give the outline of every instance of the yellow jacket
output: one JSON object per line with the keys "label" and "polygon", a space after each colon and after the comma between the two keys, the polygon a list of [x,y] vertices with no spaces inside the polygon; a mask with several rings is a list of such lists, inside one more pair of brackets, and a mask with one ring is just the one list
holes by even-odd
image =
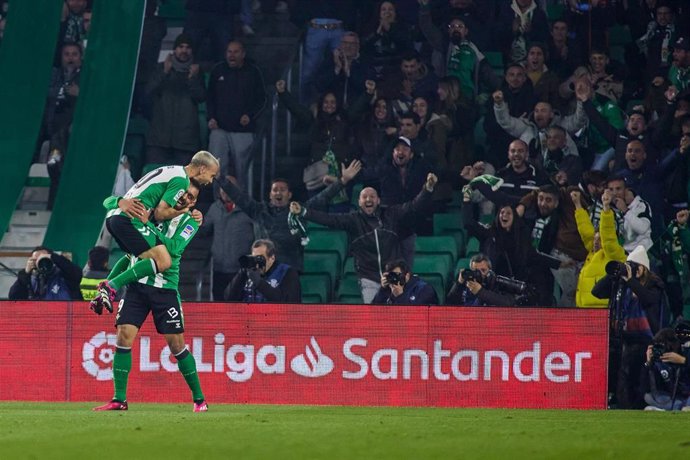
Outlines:
{"label": "yellow jacket", "polygon": [[614,215],[612,210],[604,211],[601,214],[599,231],[601,242],[601,249],[593,253],[593,244],[595,231],[587,211],[581,208],[575,211],[575,216],[579,233],[584,245],[589,251],[579,276],[576,294],[576,306],[582,308],[607,308],[609,299],[599,299],[590,294],[596,282],[605,276],[605,266],[609,261],[614,260],[625,262],[627,257],[623,247],[619,244],[617,236]]}

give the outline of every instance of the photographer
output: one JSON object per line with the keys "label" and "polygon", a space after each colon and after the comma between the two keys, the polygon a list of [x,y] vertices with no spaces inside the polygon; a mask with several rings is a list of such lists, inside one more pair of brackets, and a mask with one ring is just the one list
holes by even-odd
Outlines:
{"label": "photographer", "polygon": [[509,278],[497,276],[491,269],[491,262],[484,254],[478,253],[471,258],[469,270],[465,269],[460,271],[457,282],[453,286],[447,295],[446,304],[451,305],[490,306],[516,306],[516,299],[514,295],[501,292],[511,288],[500,281],[506,281],[522,286],[521,290],[525,289],[525,283]]}
{"label": "photographer", "polygon": [[225,300],[249,302],[301,302],[301,289],[298,272],[293,268],[276,260],[276,252],[274,243],[270,240],[264,239],[258,239],[252,245],[252,251],[250,256],[240,256],[239,261],[241,269],[232,280],[225,291]]}
{"label": "photographer", "polygon": [[611,261],[606,264],[606,276],[597,282],[592,290],[592,295],[600,299],[614,298],[609,302],[610,313],[615,329],[611,331],[609,383],[610,392],[615,392],[618,407],[623,409],[642,408],[644,404],[640,387],[640,371],[644,361],[645,351],[650,343],[654,334],[660,330],[668,315],[663,308],[663,282],[649,270],[649,259],[644,246],[639,245],[628,255],[626,263]]}
{"label": "photographer", "polygon": [[686,334],[689,327],[686,323],[680,323],[675,329],[665,328],[659,331],[654,337],[651,345],[647,346],[645,367],[649,370],[649,391],[644,394],[644,400],[648,405],[644,410],[690,410],[686,408],[690,394],[690,366],[688,362],[688,348],[683,347],[683,343],[690,339]]}
{"label": "photographer", "polygon": [[419,305],[436,305],[439,303],[437,295],[433,287],[415,275],[412,275],[406,262],[402,258],[386,264],[384,273],[381,278],[381,288],[374,298],[372,304]]}
{"label": "photographer", "polygon": [[15,282],[11,287],[8,296],[9,300],[83,300],[80,290],[80,283],[82,276],[82,269],[63,256],[53,252],[52,250],[42,246],[38,246],[33,250],[31,255],[27,261],[25,269],[20,271]]}

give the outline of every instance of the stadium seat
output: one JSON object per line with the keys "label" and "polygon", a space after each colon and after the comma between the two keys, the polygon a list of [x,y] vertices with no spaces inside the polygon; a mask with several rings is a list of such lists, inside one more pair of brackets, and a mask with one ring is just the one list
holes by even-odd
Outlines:
{"label": "stadium seat", "polygon": [[352,257],[348,257],[345,261],[343,271],[343,278],[345,278],[351,276],[356,277],[356,273],[354,265],[354,258]]}
{"label": "stadium seat", "polygon": [[491,66],[497,76],[503,77],[504,73],[504,69],[503,54],[500,52],[496,52],[488,51],[484,53],[487,60]]}
{"label": "stadium seat", "polygon": [[628,27],[624,25],[620,25],[616,24],[609,28],[607,32],[608,34],[608,42],[609,46],[624,46],[632,42],[632,36],[630,31]]}
{"label": "stadium seat", "polygon": [[300,281],[302,296],[302,303],[328,303],[330,300],[330,296],[327,287],[329,282],[328,275],[322,274],[304,274],[300,276]]}
{"label": "stadium seat", "polygon": [[356,210],[359,206],[358,202],[359,198],[360,191],[364,188],[363,184],[359,183],[353,186],[351,198],[351,204]]}
{"label": "stadium seat", "polygon": [[336,299],[337,303],[346,304],[361,304],[362,302],[361,292],[359,286],[357,278],[349,276],[344,278],[340,281]]}
{"label": "stadium seat", "polygon": [[413,273],[423,277],[438,277],[441,281],[442,285],[446,287],[451,268],[449,256],[439,255],[422,255],[415,255]]}
{"label": "stadium seat", "polygon": [[480,251],[480,243],[478,239],[474,237],[470,237],[468,241],[465,253],[466,257],[470,257]]}
{"label": "stadium seat", "polygon": [[428,254],[436,254],[451,255],[451,266],[453,266],[459,255],[456,239],[452,236],[418,236],[415,241],[415,252],[417,255]]}
{"label": "stadium seat", "polygon": [[418,276],[433,287],[436,293],[439,300],[439,304],[445,304],[446,288],[442,282],[439,277],[433,276],[425,275]]}
{"label": "stadium seat", "polygon": [[461,214],[457,213],[437,213],[433,215],[433,232],[434,236],[441,236],[448,235],[452,236],[456,239],[458,254],[464,254],[465,248],[466,234],[462,222]]}
{"label": "stadium seat", "polygon": [[325,226],[311,221],[306,221],[306,227],[308,232],[310,232],[316,229],[327,229],[329,228]]}
{"label": "stadium seat", "polygon": [[315,253],[334,256],[337,257],[337,265],[341,267],[348,253],[348,238],[345,231],[337,230],[316,230],[309,231],[309,242],[305,248],[305,252],[310,253]]}
{"label": "stadium seat", "polygon": [[318,253],[305,253],[304,258],[304,265],[303,274],[321,274],[328,275],[327,286],[327,292],[332,292],[336,282],[340,276],[340,266],[337,265],[337,258],[331,255]]}
{"label": "stadium seat", "polygon": [[462,192],[458,190],[452,192],[451,200],[446,206],[448,213],[460,214],[463,203]]}
{"label": "stadium seat", "polygon": [[553,23],[555,20],[562,19],[565,8],[563,4],[559,3],[549,3],[546,7],[547,16],[549,23]]}
{"label": "stadium seat", "polygon": [[186,15],[185,4],[185,0],[167,0],[161,3],[158,8],[158,16],[166,19],[168,27],[180,26],[180,27],[184,25],[184,20]]}

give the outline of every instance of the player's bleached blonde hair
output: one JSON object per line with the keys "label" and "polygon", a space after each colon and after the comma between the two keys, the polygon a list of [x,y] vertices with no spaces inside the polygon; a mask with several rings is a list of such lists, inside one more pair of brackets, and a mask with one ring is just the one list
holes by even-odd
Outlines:
{"label": "player's bleached blonde hair", "polygon": [[210,167],[216,166],[214,167],[220,168],[219,160],[211,153],[207,151],[202,150],[195,153],[190,162],[190,165],[197,167],[203,166]]}

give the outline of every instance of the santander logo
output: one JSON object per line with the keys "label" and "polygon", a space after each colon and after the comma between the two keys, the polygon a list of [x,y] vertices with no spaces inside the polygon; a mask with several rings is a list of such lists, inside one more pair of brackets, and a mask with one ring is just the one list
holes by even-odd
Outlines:
{"label": "santander logo", "polygon": [[322,352],[320,346],[313,335],[310,340],[310,344],[305,347],[305,353],[297,356],[291,360],[290,366],[293,372],[301,376],[311,378],[322,377],[330,373],[334,368],[334,364],[333,360]]}

